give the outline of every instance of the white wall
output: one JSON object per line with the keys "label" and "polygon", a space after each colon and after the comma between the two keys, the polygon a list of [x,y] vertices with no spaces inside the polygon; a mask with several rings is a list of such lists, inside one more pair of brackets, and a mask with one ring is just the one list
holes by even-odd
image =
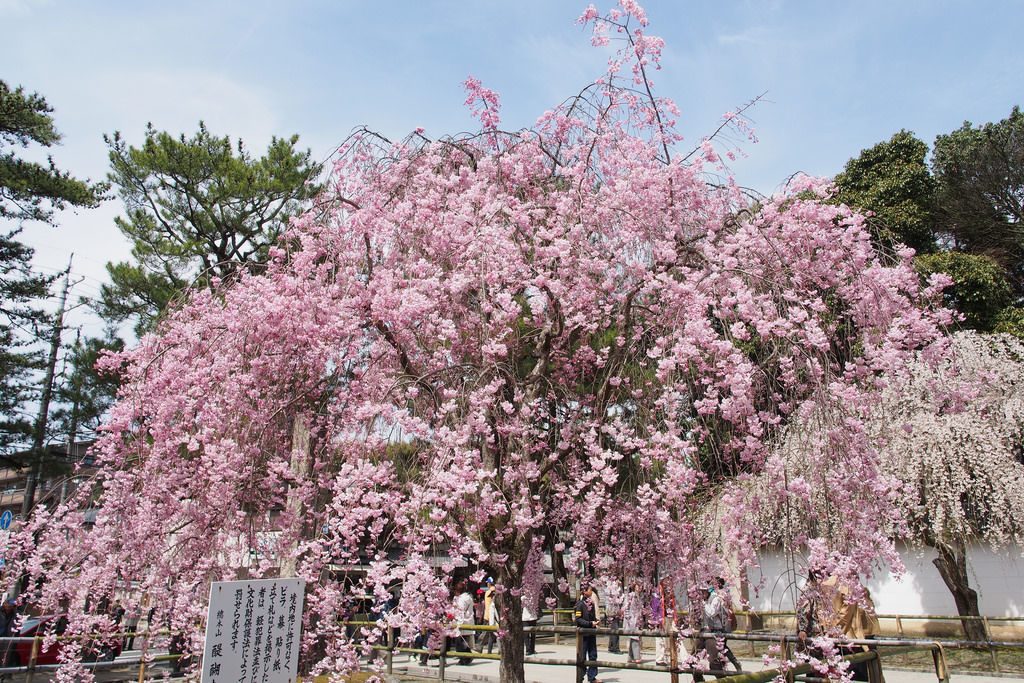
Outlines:
{"label": "white wall", "polygon": [[[932,562],[936,552],[930,549],[921,550],[901,548],[900,554],[907,569],[899,580],[887,571],[880,571],[868,583],[877,611],[882,614],[935,615],[953,615],[957,613],[953,599]],[[969,553],[968,566],[971,584],[979,593],[981,614],[989,616],[1024,617],[1024,557],[1019,546],[997,553],[982,546],[972,546]],[[755,570],[750,576],[750,604],[756,611],[791,610],[794,604],[794,583],[798,577],[801,586],[806,572],[804,563],[798,561],[795,567],[780,553],[762,553],[760,573]]]}

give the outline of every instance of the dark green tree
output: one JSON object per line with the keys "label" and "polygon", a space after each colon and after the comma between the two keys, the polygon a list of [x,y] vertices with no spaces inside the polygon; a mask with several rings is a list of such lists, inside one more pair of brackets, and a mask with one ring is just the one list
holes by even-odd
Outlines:
{"label": "dark green tree", "polygon": [[914,259],[915,268],[926,278],[934,273],[946,273],[953,279],[953,283],[945,292],[946,303],[964,315],[963,326],[985,332],[994,331],[1004,310],[1013,300],[1013,289],[1003,268],[987,256],[954,251],[944,251],[919,256]]}
{"label": "dark green tree", "polygon": [[936,206],[939,227],[956,249],[989,256],[1006,269],[1018,297],[1024,295],[1024,174],[1024,116],[1019,107],[1014,107],[1007,119],[975,127],[967,121],[959,129],[935,139],[932,167],[938,185]]}
{"label": "dark green tree", "polygon": [[38,392],[36,370],[41,367],[43,359],[35,343],[49,319],[38,307],[38,301],[47,295],[52,280],[33,272],[31,268],[32,249],[14,239],[11,233],[0,237],[0,453],[8,453],[31,440],[35,415],[28,404]]}
{"label": "dark green tree", "polygon": [[53,414],[53,430],[57,440],[72,443],[91,439],[95,437],[107,411],[115,399],[119,384],[117,376],[109,372],[100,372],[95,365],[105,352],[118,352],[124,350],[124,342],[109,330],[105,337],[78,338],[65,351],[65,371],[57,391],[57,398],[61,405]]}
{"label": "dark green tree", "polygon": [[61,138],[54,125],[51,108],[41,95],[26,93],[22,87],[12,89],[0,79],[0,223],[5,225],[0,231],[0,450],[8,450],[15,444],[24,443],[32,431],[33,411],[27,404],[39,390],[35,371],[42,362],[34,344],[50,324],[50,319],[39,307],[39,301],[48,295],[50,286],[55,278],[41,275],[33,271],[31,265],[33,250],[17,239],[23,222],[33,220],[55,225],[54,211],[71,207],[93,208],[102,200],[105,185],[78,179],[57,168],[52,159],[43,164],[20,159],[18,150],[34,145],[49,148],[57,144]]}
{"label": "dark green tree", "polygon": [[902,243],[914,248],[919,253],[934,251],[935,241],[932,225],[932,212],[935,184],[925,160],[928,150],[927,145],[905,129],[888,139],[864,150],[856,157],[847,162],[843,172],[836,176],[837,199],[848,205],[875,213],[870,222],[873,236],[882,247],[890,247],[895,243]]}
{"label": "dark green tree", "polygon": [[297,151],[298,136],[272,139],[264,155],[255,159],[241,143],[211,134],[201,121],[198,132],[190,138],[176,137],[148,126],[141,147],[129,146],[118,133],[106,140],[110,149],[111,171],[108,176],[125,205],[125,216],[117,219],[118,227],[132,243],[133,262],[108,263],[111,284],[103,287],[97,309],[108,322],[135,321],[138,334],[151,329],[158,317],[176,295],[191,285],[206,286],[217,278],[224,280],[265,261],[268,248],[276,242],[291,218],[306,208],[320,187],[316,182],[321,166],[311,160],[309,151]]}
{"label": "dark green tree", "polygon": [[86,180],[80,180],[58,169],[50,157],[46,165],[20,159],[11,147],[27,148],[32,143],[48,148],[58,144],[61,138],[55,127],[51,116],[52,110],[43,97],[35,93],[26,94],[21,86],[12,91],[5,82],[0,79],[0,218],[18,221],[32,220],[53,223],[53,210],[69,207],[95,207],[103,198],[104,184],[93,185]]}

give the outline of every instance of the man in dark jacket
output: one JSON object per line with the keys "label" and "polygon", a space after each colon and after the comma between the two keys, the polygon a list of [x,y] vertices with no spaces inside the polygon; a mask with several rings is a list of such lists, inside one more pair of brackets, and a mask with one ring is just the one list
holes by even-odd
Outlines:
{"label": "man in dark jacket", "polygon": [[[5,600],[0,611],[0,637],[6,638],[20,635],[15,627],[18,616],[16,603],[12,600]],[[0,665],[5,666],[11,665],[12,655],[14,649],[13,644],[9,641],[4,641],[0,646]]]}
{"label": "man in dark jacket", "polygon": [[[593,590],[589,583],[581,585],[581,595],[575,606],[574,613],[575,624],[578,628],[591,629],[596,628],[596,611],[593,599]],[[592,661],[597,659],[597,641],[596,634],[589,634],[582,637],[582,656],[584,661]],[[586,668],[586,675],[589,683],[599,683],[596,677],[597,669],[594,665]],[[583,677],[583,668],[578,666],[576,679],[577,683],[582,683]]]}

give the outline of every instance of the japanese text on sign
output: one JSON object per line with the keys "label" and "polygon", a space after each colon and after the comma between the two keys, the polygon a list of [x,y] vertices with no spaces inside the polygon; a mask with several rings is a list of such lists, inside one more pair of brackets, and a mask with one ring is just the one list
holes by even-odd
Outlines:
{"label": "japanese text on sign", "polygon": [[218,582],[212,584],[206,632],[201,683],[289,683],[296,680],[304,588],[304,580],[288,578],[246,581]]}

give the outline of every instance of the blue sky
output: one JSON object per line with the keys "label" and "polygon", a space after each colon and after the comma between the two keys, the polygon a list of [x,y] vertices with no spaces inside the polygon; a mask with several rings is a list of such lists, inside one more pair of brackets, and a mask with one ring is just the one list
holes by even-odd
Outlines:
{"label": "blue sky", "polygon": [[[541,113],[601,75],[606,55],[589,45],[589,34],[573,22],[587,3],[565,0],[498,2],[296,0],[292,2],[144,1],[0,0],[4,39],[0,44],[0,78],[43,94],[51,104],[65,143],[53,153],[59,165],[85,177],[102,178],[108,165],[102,135],[119,129],[131,143],[141,140],[146,121],[173,132],[192,132],[202,118],[214,133],[240,136],[257,152],[274,135],[300,134],[302,144],[323,160],[354,127],[365,124],[395,138],[421,125],[433,136],[472,128],[460,83],[471,73],[502,95],[505,127],[528,127]],[[649,32],[668,41],[662,71],[655,74],[657,93],[674,98],[682,109],[681,130],[695,144],[718,125],[720,115],[766,91],[766,98],[751,113],[760,143],[743,147],[747,156],[732,166],[741,184],[769,193],[796,171],[832,176],[857,152],[906,127],[928,142],[968,120],[978,123],[1005,118],[1014,104],[1024,103],[1024,57],[1018,40],[1024,9],[1022,0],[958,2],[918,1],[642,1],[651,20]],[[74,249],[76,272],[85,278],[75,289],[78,296],[94,294],[104,277],[103,262],[127,257],[128,247],[112,224],[120,208],[114,200],[98,210],[63,216],[60,228],[29,226],[25,234],[42,269],[59,269]],[[71,323],[87,321],[80,309]]]}

